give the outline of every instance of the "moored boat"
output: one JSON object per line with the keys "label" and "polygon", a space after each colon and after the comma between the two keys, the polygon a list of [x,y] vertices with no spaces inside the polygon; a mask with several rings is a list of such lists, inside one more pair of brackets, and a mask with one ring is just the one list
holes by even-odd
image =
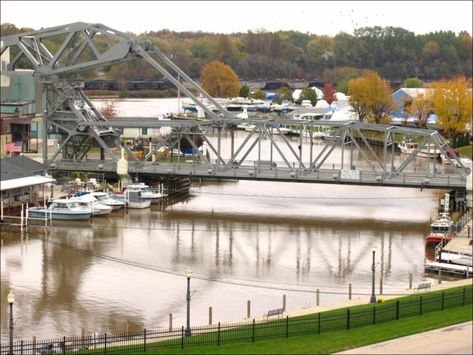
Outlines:
{"label": "moored boat", "polygon": [[442,153],[440,149],[434,144],[426,144],[425,146],[421,148],[417,154],[417,156],[425,158],[435,159],[440,158],[441,153]]}
{"label": "moored boat", "polygon": [[125,188],[124,192],[130,190],[136,191],[140,191],[141,193],[141,198],[145,199],[149,199],[152,203],[159,203],[159,202],[162,198],[168,196],[165,194],[161,193],[152,191],[149,186],[144,184],[145,183],[140,183],[138,184],[132,184],[125,186]]}
{"label": "moored boat", "polygon": [[124,200],[128,208],[143,209],[151,206],[151,199],[142,197],[142,192],[139,190],[128,189],[124,191]]}
{"label": "moored boat", "polygon": [[398,147],[399,147],[402,153],[410,154],[414,152],[418,147],[418,143],[417,142],[407,141],[403,141],[400,143],[398,143]]}
{"label": "moored boat", "polygon": [[452,233],[452,228],[453,222],[450,218],[448,213],[441,213],[439,219],[434,220],[431,224],[431,230],[430,234],[426,236],[426,244],[437,244],[442,242],[451,240],[453,236]]}
{"label": "moored boat", "polygon": [[32,207],[28,209],[28,216],[34,218],[50,218],[54,220],[88,220],[92,215],[93,210],[89,207],[80,206],[77,202],[70,199],[56,199],[51,202],[49,206],[45,207],[37,206],[39,207]]}
{"label": "moored boat", "polygon": [[100,203],[111,207],[113,210],[117,210],[123,207],[124,207],[125,203],[124,204],[123,198],[115,197],[104,192],[92,192],[91,195],[95,197]]}
{"label": "moored boat", "polygon": [[445,194],[444,199],[444,212],[439,213],[439,218],[435,220],[431,223],[431,229],[430,234],[426,236],[425,240],[427,244],[437,244],[447,242],[453,238],[453,232],[452,230],[453,222],[450,217],[449,212],[449,194]]}
{"label": "moored boat", "polygon": [[92,216],[96,216],[108,214],[114,209],[112,207],[104,204],[98,201],[92,194],[93,193],[88,193],[80,196],[76,196],[71,199],[71,200],[75,201],[81,206],[90,207],[92,210]]}

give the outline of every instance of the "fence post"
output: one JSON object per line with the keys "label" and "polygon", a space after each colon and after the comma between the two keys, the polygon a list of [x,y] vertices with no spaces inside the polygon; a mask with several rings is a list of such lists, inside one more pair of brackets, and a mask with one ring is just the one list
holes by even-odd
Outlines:
{"label": "fence post", "polygon": [[33,354],[37,353],[36,352],[36,336],[33,336]]}
{"label": "fence post", "polygon": [[409,289],[412,289],[413,277],[412,273],[409,273]]}
{"label": "fence post", "polygon": [[213,324],[212,323],[212,307],[209,307],[209,325]]}
{"label": "fence post", "polygon": [[185,348],[184,347],[184,326],[182,326],[181,329],[181,349]]}
{"label": "fence post", "polygon": [[396,320],[399,320],[400,312],[400,304],[398,299],[396,302]]}
{"label": "fence post", "polygon": [[316,306],[319,306],[319,302],[320,298],[319,295],[319,289],[317,289],[316,292]]}
{"label": "fence post", "polygon": [[20,342],[20,354],[23,355],[23,346],[24,342],[22,339]]}
{"label": "fence post", "polygon": [[320,334],[321,330],[321,314],[319,311],[318,316],[318,323],[317,334]]}
{"label": "fence post", "polygon": [[81,347],[84,348],[85,348],[85,328],[82,327],[81,330]]}
{"label": "fence post", "polygon": [[444,291],[442,291],[441,298],[441,310],[444,310],[444,302],[445,296]]}
{"label": "fence post", "polygon": [[255,320],[253,317],[252,330],[252,342],[256,341],[255,340]]}
{"label": "fence post", "polygon": [[419,304],[420,304],[419,308],[420,308],[419,313],[421,316],[423,311],[422,308],[423,304],[422,300],[422,296],[420,296],[420,300]]}
{"label": "fence post", "polygon": [[66,338],[67,337],[63,336],[62,349],[63,354],[65,355],[66,353]]}
{"label": "fence post", "polygon": [[283,312],[287,311],[286,310],[286,296],[284,293],[283,298],[283,305],[282,303]]}
{"label": "fence post", "polygon": [[247,319],[249,319],[251,314],[251,301],[249,300],[247,300]]}
{"label": "fence post", "polygon": [[289,316],[286,316],[286,322],[285,333],[285,337],[288,338],[288,334],[289,320]]}
{"label": "fence post", "polygon": [[169,313],[169,332],[172,332],[172,313]]}
{"label": "fence post", "polygon": [[346,316],[347,318],[346,325],[346,329],[349,330],[350,328],[350,310],[351,309],[347,308]]}
{"label": "fence post", "polygon": [[375,324],[376,324],[376,308],[377,307],[373,306],[372,315],[372,323]]}
{"label": "fence post", "polygon": [[107,354],[107,333],[105,333],[104,336],[104,353]]}
{"label": "fence post", "polygon": [[143,343],[144,347],[144,352],[146,352],[146,338],[147,332],[145,327],[144,330],[144,345]]}
{"label": "fence post", "polygon": [[463,291],[462,303],[463,307],[465,305],[466,291],[466,290],[464,286]]}
{"label": "fence post", "polygon": [[217,346],[220,346],[220,336],[221,324],[222,323],[218,322],[218,327],[217,342]]}

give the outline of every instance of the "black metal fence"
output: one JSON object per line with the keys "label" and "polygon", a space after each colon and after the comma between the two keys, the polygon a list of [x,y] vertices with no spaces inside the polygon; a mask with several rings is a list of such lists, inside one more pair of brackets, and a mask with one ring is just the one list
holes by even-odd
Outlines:
{"label": "black metal fence", "polygon": [[349,329],[391,321],[413,316],[418,316],[428,312],[437,311],[472,303],[472,287],[466,287],[462,289],[438,293],[425,293],[417,297],[364,307],[349,308],[318,313],[295,318],[285,317],[271,320],[226,324],[219,323],[215,325],[195,327],[191,327],[191,335],[187,337],[184,327],[167,330],[150,331],[145,329],[141,332],[117,334],[113,335],[107,334],[78,337],[67,337],[44,340],[14,341],[11,347],[10,343],[1,343],[0,354],[87,354],[140,353],[152,350],[162,349],[179,348],[202,345],[219,345],[237,342],[254,342],[262,339],[287,337],[295,335],[310,334],[319,334],[337,330]]}

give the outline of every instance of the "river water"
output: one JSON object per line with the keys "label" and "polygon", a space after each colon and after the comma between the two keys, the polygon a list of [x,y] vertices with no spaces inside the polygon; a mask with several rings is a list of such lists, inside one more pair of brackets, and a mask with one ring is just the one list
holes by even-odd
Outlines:
{"label": "river water", "polygon": [[[424,280],[423,266],[425,257],[424,238],[443,191],[398,188],[243,181],[193,183],[188,198],[163,209],[154,204],[150,209],[117,211],[105,217],[96,217],[90,222],[54,222],[51,228],[29,227],[23,231],[2,229],[1,272],[1,340],[6,341],[8,334],[8,305],[5,301],[9,289],[15,292],[14,314],[15,338],[20,339],[70,336],[93,332],[108,333],[168,327],[169,313],[173,313],[173,326],[185,325],[186,309],[186,267],[192,267],[191,325],[207,325],[209,308],[213,308],[213,323],[245,319],[247,300],[251,300],[251,317],[259,317],[270,309],[282,307],[282,297],[286,295],[288,311],[315,306],[315,290],[320,289],[320,303],[325,304],[347,300],[348,284],[352,282],[354,297],[367,297],[371,291],[371,243],[377,244],[376,265],[377,290],[382,276],[384,293],[408,288],[408,274],[412,272],[414,283]],[[177,99],[119,100],[119,116],[152,116],[177,110]]]}

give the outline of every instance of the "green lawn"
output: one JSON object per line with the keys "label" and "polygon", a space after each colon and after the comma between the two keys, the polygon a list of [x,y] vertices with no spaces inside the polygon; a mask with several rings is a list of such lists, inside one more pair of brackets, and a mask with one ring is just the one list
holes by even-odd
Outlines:
{"label": "green lawn", "polygon": [[459,147],[460,155],[466,157],[471,158],[473,155],[473,146],[471,145],[466,145],[468,146]]}
{"label": "green lawn", "polygon": [[410,317],[377,325],[367,326],[348,330],[342,330],[325,333],[318,335],[314,334],[284,338],[279,338],[257,341],[253,343],[244,342],[228,344],[224,344],[220,346],[198,346],[182,349],[167,349],[160,351],[149,351],[145,354],[324,354],[336,352],[380,342],[425,331],[471,320],[473,309],[471,304],[466,306],[452,308],[447,310],[434,312],[419,316]]}

